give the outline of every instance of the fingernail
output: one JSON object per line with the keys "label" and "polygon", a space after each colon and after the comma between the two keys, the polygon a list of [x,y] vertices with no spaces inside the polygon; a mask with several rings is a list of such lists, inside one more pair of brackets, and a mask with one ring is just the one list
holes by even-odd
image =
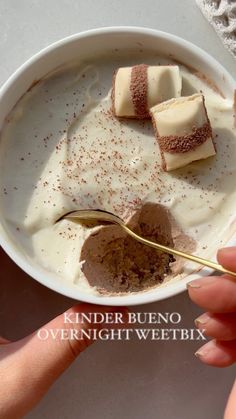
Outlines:
{"label": "fingernail", "polygon": [[196,281],[192,281],[188,283],[187,284],[187,288],[200,288],[201,286],[198,282],[198,280],[194,280]]}
{"label": "fingernail", "polygon": [[215,282],[215,277],[211,276],[213,277],[206,277],[195,280],[188,283],[187,286],[189,288],[200,288],[204,286],[209,285]]}
{"label": "fingernail", "polygon": [[201,347],[201,348],[196,351],[194,355],[198,358],[201,359],[205,357],[211,352],[212,348],[212,341],[211,341],[207,343]]}
{"label": "fingernail", "polygon": [[204,354],[201,350],[197,350],[199,351],[195,352],[195,354],[194,354],[197,358],[201,359],[204,355]]}
{"label": "fingernail", "polygon": [[200,324],[201,327],[201,325],[205,325],[210,319],[210,316],[206,313],[203,314],[194,320],[194,322],[197,328]]}

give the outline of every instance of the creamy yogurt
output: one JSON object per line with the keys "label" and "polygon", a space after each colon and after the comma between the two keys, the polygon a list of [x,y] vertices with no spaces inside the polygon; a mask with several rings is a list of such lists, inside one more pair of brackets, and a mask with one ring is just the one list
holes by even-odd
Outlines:
{"label": "creamy yogurt", "polygon": [[73,63],[48,75],[31,88],[18,102],[9,115],[1,133],[0,154],[0,209],[9,229],[18,233],[19,243],[27,254],[49,270],[93,293],[97,293],[96,287],[90,287],[83,273],[80,259],[81,247],[92,231],[69,221],[57,221],[63,214],[78,208],[103,208],[127,219],[142,203],[151,202],[167,206],[183,231],[197,242],[195,254],[211,258],[218,247],[223,246],[236,230],[235,219],[236,185],[236,132],[233,115],[233,97],[224,98],[202,79],[184,66],[180,65],[183,81],[182,95],[186,96],[198,92],[203,93],[214,136],[217,152],[216,157],[193,163],[184,168],[168,173],[162,171],[160,153],[150,121],[119,120],[112,115],[110,92],[113,72],[118,67],[132,65],[144,62],[148,64],[175,64],[171,59],[143,53],[139,55],[115,54],[84,62]]}

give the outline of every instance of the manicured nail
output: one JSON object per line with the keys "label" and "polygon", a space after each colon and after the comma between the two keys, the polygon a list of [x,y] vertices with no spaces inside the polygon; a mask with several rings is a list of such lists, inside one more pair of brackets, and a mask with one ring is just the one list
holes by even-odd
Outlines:
{"label": "manicured nail", "polygon": [[211,351],[211,350],[215,350],[214,349],[213,341],[211,341],[207,343],[197,350],[194,355],[198,358],[201,359],[207,356]]}
{"label": "manicured nail", "polygon": [[197,351],[196,351],[194,355],[198,358],[201,359],[205,357],[209,352],[209,351],[202,350],[201,348]]}
{"label": "manicured nail", "polygon": [[210,276],[211,277],[206,277],[195,280],[188,283],[187,286],[189,288],[200,288],[204,286],[209,285],[215,282],[216,280],[216,279],[213,275],[212,277]]}
{"label": "manicured nail", "polygon": [[197,328],[198,327],[202,325],[204,325],[210,320],[210,316],[206,313],[203,314],[197,318],[196,318],[194,322]]}
{"label": "manicured nail", "polygon": [[198,280],[194,280],[196,281],[192,281],[188,283],[187,284],[187,288],[200,288],[201,286],[201,285]]}
{"label": "manicured nail", "polygon": [[204,352],[200,351],[202,350],[197,350],[199,351],[195,352],[195,354],[194,354],[197,358],[202,359],[203,356],[204,358]]}

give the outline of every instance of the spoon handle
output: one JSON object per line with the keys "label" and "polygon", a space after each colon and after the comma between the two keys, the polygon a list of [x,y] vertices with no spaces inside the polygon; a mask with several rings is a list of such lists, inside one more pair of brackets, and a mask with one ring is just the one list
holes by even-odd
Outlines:
{"label": "spoon handle", "polygon": [[130,229],[124,224],[123,223],[123,227],[126,232],[131,236],[141,243],[145,244],[156,249],[163,251],[169,254],[179,256],[202,265],[209,267],[217,271],[236,277],[236,272],[229,271],[219,264],[203,258],[183,252],[151,241],[144,238],[138,235]]}

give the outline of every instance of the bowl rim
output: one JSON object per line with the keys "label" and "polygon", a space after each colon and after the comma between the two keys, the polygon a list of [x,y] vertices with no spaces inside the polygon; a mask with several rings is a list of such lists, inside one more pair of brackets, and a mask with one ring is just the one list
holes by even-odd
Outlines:
{"label": "bowl rim", "polygon": [[[15,249],[3,228],[0,224],[0,245],[8,255],[19,267],[36,281],[54,291],[58,292],[63,295],[81,301],[94,304],[116,306],[145,304],[166,299],[178,294],[186,290],[186,284],[193,279],[191,274],[185,278],[175,282],[171,282],[171,286],[158,287],[139,293],[111,296],[97,295],[84,293],[80,296],[75,294],[75,289],[76,285],[70,283],[66,284],[64,282],[56,281],[52,276],[47,278],[44,271],[37,267],[31,266],[26,257]],[[112,35],[127,33],[128,34],[147,35],[174,43],[191,51],[194,55],[199,56],[213,67],[214,66],[226,77],[233,89],[236,89],[236,82],[228,71],[214,58],[202,49],[194,44],[173,34],[146,27],[130,26],[111,26],[92,29],[80,32],[63,38],[42,49],[27,60],[17,69],[13,73],[0,88],[0,102],[10,87],[24,71],[41,58],[54,50],[74,41],[85,38],[107,34]],[[213,273],[212,269],[205,268],[196,276],[201,277]],[[236,245],[236,240],[234,239],[228,242]],[[78,287],[78,294],[81,292]]]}

